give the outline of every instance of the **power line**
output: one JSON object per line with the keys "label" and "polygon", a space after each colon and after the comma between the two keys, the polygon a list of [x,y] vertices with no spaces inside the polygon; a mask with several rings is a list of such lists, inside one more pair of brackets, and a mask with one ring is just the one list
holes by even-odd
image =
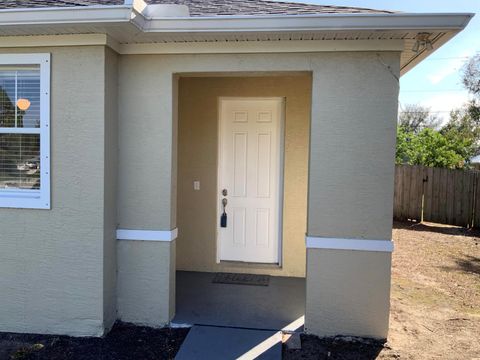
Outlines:
{"label": "power line", "polygon": [[436,61],[453,60],[462,59],[466,60],[471,58],[469,56],[465,56],[463,57],[450,57],[432,58],[428,58],[423,61]]}
{"label": "power line", "polygon": [[[428,113],[449,113],[455,110],[453,109],[451,110],[434,111],[428,111]],[[400,112],[404,113],[415,114],[419,113],[423,113],[423,111],[404,111],[400,110]]]}
{"label": "power line", "polygon": [[429,92],[446,92],[444,93],[453,92],[466,92],[466,90],[460,89],[446,89],[444,90],[400,90],[400,93],[411,93],[424,92],[428,93]]}

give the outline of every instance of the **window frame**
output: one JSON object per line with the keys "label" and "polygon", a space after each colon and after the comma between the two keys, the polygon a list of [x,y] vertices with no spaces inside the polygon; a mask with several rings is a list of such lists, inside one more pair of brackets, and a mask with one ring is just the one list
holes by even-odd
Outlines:
{"label": "window frame", "polygon": [[40,128],[14,128],[0,127],[0,133],[36,134],[40,135],[40,190],[20,189],[11,189],[13,190],[0,189],[0,208],[51,209],[50,188],[50,82],[50,63],[51,55],[48,53],[36,53],[32,54],[0,54],[0,66],[9,66],[32,65],[40,67]]}

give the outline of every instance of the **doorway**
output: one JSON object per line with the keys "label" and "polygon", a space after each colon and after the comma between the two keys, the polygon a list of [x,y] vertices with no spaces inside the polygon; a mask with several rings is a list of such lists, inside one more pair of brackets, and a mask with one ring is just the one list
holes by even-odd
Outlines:
{"label": "doorway", "polygon": [[[177,225],[179,233],[176,243],[176,269],[185,271],[243,273],[290,277],[304,277],[306,254],[305,243],[308,177],[308,159],[311,101],[311,73],[265,74],[239,74],[225,76],[204,74],[179,76],[178,85],[178,136]],[[219,176],[222,160],[220,119],[222,102],[231,103],[224,109],[230,109],[231,122],[240,128],[230,128],[230,137],[236,132],[236,140],[229,139],[229,164],[238,163],[237,179],[237,184],[220,184]],[[255,246],[265,251],[260,257],[248,256],[254,251],[221,256],[222,250],[219,244],[219,232],[233,230],[238,224],[253,228],[256,232],[251,235],[238,232],[236,241],[242,244],[244,238],[255,238]],[[268,200],[255,207],[253,214],[243,216],[243,211],[233,196],[244,190],[242,186],[253,186],[253,194],[259,194],[259,200]],[[227,199],[226,211],[227,221],[226,228],[219,227],[223,198]],[[239,126],[249,127],[246,117],[252,118],[253,136],[248,137],[250,129],[245,130]],[[235,148],[241,150],[243,145],[244,158],[234,157]],[[252,163],[253,175],[247,173],[248,162]],[[260,168],[261,172],[254,168],[256,163],[269,164]],[[264,225],[268,222],[270,226],[256,229],[256,224]],[[247,223],[247,216],[251,216],[252,226]],[[259,179],[270,179],[257,185]],[[222,196],[222,189],[227,190],[227,196]]]}

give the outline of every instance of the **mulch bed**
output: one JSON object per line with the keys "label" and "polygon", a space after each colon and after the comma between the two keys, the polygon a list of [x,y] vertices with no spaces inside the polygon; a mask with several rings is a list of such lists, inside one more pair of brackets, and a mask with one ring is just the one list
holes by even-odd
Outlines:
{"label": "mulch bed", "polygon": [[119,322],[115,324],[111,331],[104,338],[76,338],[65,336],[39,335],[27,334],[0,333],[0,360],[92,360],[124,360],[139,359],[146,360],[173,359],[178,351],[188,332],[189,328],[164,328],[158,329],[133,325]]}
{"label": "mulch bed", "polygon": [[288,349],[285,345],[283,349],[283,360],[304,359],[319,360],[323,359],[334,360],[359,360],[363,359],[367,360],[376,359],[382,350],[386,350],[390,352],[389,358],[397,358],[397,354],[391,353],[389,347],[382,342],[368,339],[345,337],[321,338],[311,335],[307,335],[301,334],[301,349]]}

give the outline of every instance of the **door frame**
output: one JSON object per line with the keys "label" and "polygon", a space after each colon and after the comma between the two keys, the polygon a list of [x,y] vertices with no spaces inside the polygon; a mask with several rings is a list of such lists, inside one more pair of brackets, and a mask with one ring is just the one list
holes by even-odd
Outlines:
{"label": "door frame", "polygon": [[277,97],[229,96],[219,96],[217,99],[217,170],[216,185],[217,191],[216,195],[217,211],[216,210],[217,218],[215,223],[216,227],[215,235],[216,253],[216,263],[220,265],[220,238],[219,234],[220,224],[220,218],[222,211],[221,200],[220,202],[221,195],[220,181],[222,174],[221,170],[222,156],[222,144],[221,140],[223,127],[222,129],[221,107],[222,101],[229,100],[275,100],[280,102],[280,109],[279,130],[280,134],[279,149],[279,167],[277,176],[279,180],[277,196],[278,200],[278,240],[278,246],[277,250],[278,254],[278,263],[271,264],[282,267],[283,261],[283,218],[284,196],[284,179],[285,165],[284,161],[285,155],[285,133],[286,111],[286,98],[281,96]]}

